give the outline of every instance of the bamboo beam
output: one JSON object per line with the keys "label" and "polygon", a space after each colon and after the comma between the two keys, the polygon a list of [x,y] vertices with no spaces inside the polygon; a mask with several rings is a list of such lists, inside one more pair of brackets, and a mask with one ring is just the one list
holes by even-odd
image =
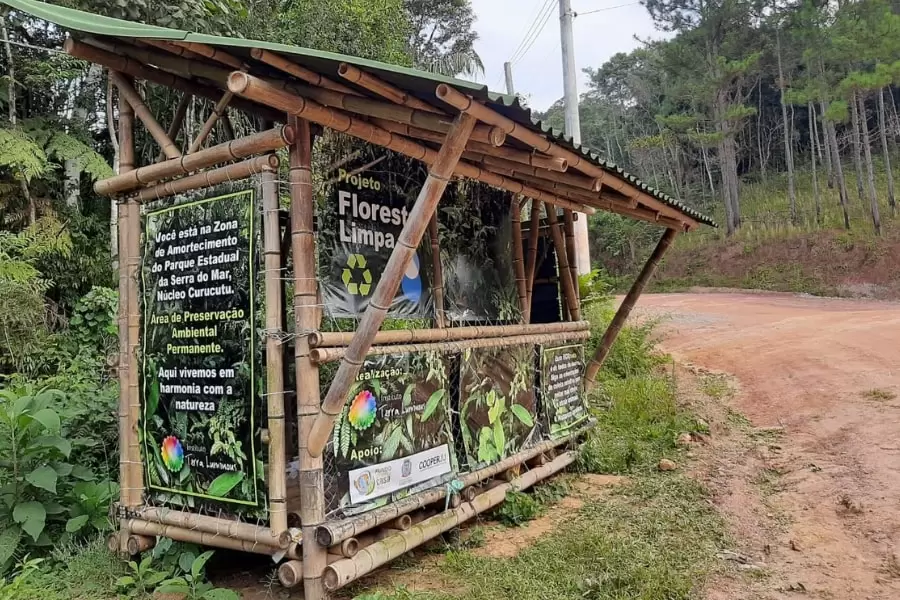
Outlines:
{"label": "bamboo beam", "polygon": [[580,292],[580,286],[576,262],[577,258],[574,228],[574,215],[572,211],[568,210],[564,210],[564,225],[567,259],[571,273],[571,277],[574,284],[575,297],[579,307],[581,303]]}
{"label": "bamboo beam", "polygon": [[164,40],[151,39],[147,38],[142,38],[139,44],[150,46],[190,60],[204,59],[203,56],[188,49],[177,45],[173,42]]}
{"label": "bamboo beam", "polygon": [[411,108],[439,114],[445,114],[441,110],[370,74],[348,63],[341,63],[338,68],[338,74],[345,79],[354,83],[394,103]]}
{"label": "bamboo beam", "polygon": [[169,525],[144,521],[137,519],[128,519],[129,530],[141,535],[164,537],[177,541],[196,544],[203,546],[268,555],[273,555],[281,552],[277,548],[249,541],[237,539],[222,535],[196,530],[185,529]]}
{"label": "bamboo beam", "polygon": [[335,419],[343,408],[348,390],[358,374],[368,351],[385,317],[402,278],[417,248],[475,125],[475,119],[467,115],[462,115],[454,121],[446,140],[433,164],[399,236],[395,247],[361,319],[355,336],[346,350],[346,357],[342,362],[333,380],[310,433],[309,450],[313,456],[320,456],[330,435]]}
{"label": "bamboo beam", "polygon": [[[331,546],[342,543],[380,525],[386,524],[400,516],[414,511],[444,499],[447,494],[447,486],[439,486],[401,499],[379,508],[341,520],[324,523],[316,531],[316,539],[320,545]],[[467,487],[486,480],[554,449],[572,442],[589,430],[594,424],[590,424],[556,440],[547,440],[484,468],[459,476],[460,481]]]}
{"label": "bamboo beam", "polygon": [[524,253],[521,223],[521,208],[518,202],[514,200],[511,212],[512,230],[512,237],[513,267],[520,307],[522,323],[527,323],[526,311],[528,310],[527,289],[525,274]]}
{"label": "bamboo beam", "polygon": [[225,92],[220,100],[215,105],[212,112],[204,124],[188,150],[188,154],[196,153],[201,148],[213,129],[216,123],[226,111],[228,106],[234,95],[230,92]]}
{"label": "bamboo beam", "polygon": [[[458,340],[443,342],[433,342],[379,346],[371,346],[364,356],[372,356],[420,352],[457,352],[470,349],[530,344],[534,344],[577,339],[586,339],[590,337],[590,331],[575,331],[577,332],[522,335],[477,339]],[[330,347],[311,349],[311,359],[319,364],[347,360],[350,348],[340,347]]]}
{"label": "bamboo beam", "polygon": [[432,290],[435,308],[435,325],[440,329],[447,328],[447,320],[444,299],[444,285],[442,265],[440,253],[439,232],[438,225],[437,212],[431,216],[429,223],[428,232],[430,240],[432,255],[432,269],[433,275]]}
{"label": "bamboo beam", "polygon": [[540,236],[540,222],[541,202],[536,200],[532,200],[529,235],[528,256],[526,267],[526,292],[527,296],[526,323],[530,323],[533,299],[533,290],[535,279],[539,234]]}
{"label": "bamboo beam", "polygon": [[[208,99],[216,103],[222,95],[220,89],[197,83],[191,80],[148,66],[133,59],[70,38],[64,42],[64,51],[74,57],[101,65],[124,74],[169,88]],[[250,115],[255,115],[274,122],[284,119],[283,114],[257,104],[242,99],[233,101],[232,106]]]}
{"label": "bamboo beam", "polygon": [[286,125],[218,145],[192,154],[132,170],[95,183],[94,191],[101,195],[109,195],[134,189],[177,175],[183,175],[229,161],[239,160],[253,155],[274,151],[287,146],[294,140],[295,131]]}
{"label": "bamboo beam", "polygon": [[550,230],[557,257],[558,268],[563,295],[565,299],[570,320],[577,321],[581,319],[580,314],[580,309],[576,293],[574,288],[575,284],[572,278],[572,271],[569,267],[566,248],[562,232],[560,231],[558,219],[555,210],[549,210],[547,214],[550,225]]}
{"label": "bamboo beam", "polygon": [[[513,162],[559,172],[566,172],[568,165],[565,160],[525,151],[505,146],[496,146],[471,139],[467,144],[467,150],[481,154],[499,157]],[[385,119],[371,118],[369,122],[388,131],[419,140],[436,143],[440,143],[443,137],[440,133]]]}
{"label": "bamboo beam", "polygon": [[292,541],[290,533],[286,531],[276,531],[270,528],[261,527],[254,524],[165,508],[151,507],[143,507],[133,511],[133,516],[144,521],[190,530],[200,531],[211,534],[281,549],[287,548]]}
{"label": "bamboo beam", "polygon": [[349,87],[334,81],[279,55],[275,53],[264,49],[255,48],[251,50],[251,56],[255,59],[313,85],[327,89],[348,94],[354,95],[359,94]]}
{"label": "bamboo beam", "polygon": [[[231,90],[241,96],[261,102],[269,106],[306,119],[395,151],[430,165],[437,159],[437,152],[398,135],[393,134],[370,123],[356,119],[340,111],[326,107],[271,85],[246,73],[237,72],[232,74],[229,84]],[[592,214],[596,212],[593,208],[561,198],[477,167],[466,162],[459,162],[456,167],[455,174],[477,180],[511,192],[542,200],[550,204]]]}
{"label": "bamboo beam", "polygon": [[298,130],[297,139],[290,147],[291,234],[294,274],[294,307],[295,331],[298,335],[295,345],[295,361],[297,404],[300,511],[302,538],[304,593],[305,600],[324,600],[325,594],[322,585],[322,575],[327,563],[327,547],[320,546],[314,542],[314,531],[325,519],[323,465],[322,454],[309,451],[310,435],[320,409],[320,383],[318,367],[311,361],[308,339],[304,334],[318,330],[318,304],[314,232],[315,212],[311,167],[312,163],[312,137],[309,121],[289,117],[289,121]]}
{"label": "bamboo beam", "polygon": [[542,158],[532,153],[521,152],[518,156],[521,160],[503,158],[495,155],[491,152],[483,153],[469,150],[463,157],[474,162],[480,162],[487,166],[496,166],[519,172],[523,171],[544,174],[550,171],[561,173],[567,169],[567,163],[562,159],[548,158]]}
{"label": "bamboo beam", "polygon": [[589,162],[587,158],[552,142],[543,135],[535,132],[498,113],[470,97],[445,84],[440,84],[437,91],[437,97],[457,109],[471,114],[476,117],[479,121],[499,127],[509,135],[546,154],[566,159],[571,167],[579,170],[589,176],[597,178],[605,185],[623,193],[629,197],[640,196],[641,202],[669,217],[689,223],[693,227],[697,223],[694,219],[643,192],[625,181],[608,173],[601,168]]}
{"label": "bamboo beam", "polygon": [[266,382],[267,426],[269,435],[268,454],[268,483],[270,528],[275,532],[287,532],[286,485],[285,409],[284,382],[284,365],[283,346],[277,334],[283,331],[281,230],[280,226],[278,185],[275,172],[267,171],[262,174],[262,199],[263,203],[266,331]]}
{"label": "bamboo beam", "polygon": [[237,69],[245,68],[246,65],[238,58],[224,51],[205,44],[195,42],[173,41],[172,44],[193,53],[215,61],[232,68]]}
{"label": "bamboo beam", "polygon": [[[478,326],[455,327],[443,329],[412,329],[379,331],[373,340],[374,344],[389,344],[454,341],[478,338],[491,338],[511,336],[586,331],[590,329],[590,323],[586,321],[561,322],[526,325]],[[308,335],[311,348],[348,346],[354,336],[354,332],[315,332]]]}
{"label": "bamboo beam", "polygon": [[344,586],[448,530],[503,502],[508,492],[526,489],[538,482],[564,469],[576,460],[576,452],[566,452],[546,465],[531,470],[510,482],[496,487],[477,496],[473,501],[461,504],[458,508],[443,512],[422,522],[406,531],[396,533],[379,542],[362,549],[355,557],[338,561],[327,567],[324,579],[325,587],[330,593]]}
{"label": "bamboo beam", "polygon": [[114,40],[90,38],[84,38],[89,44],[102,48],[106,48],[117,54],[120,54],[138,61],[144,64],[153,65],[160,68],[185,77],[197,77],[206,79],[219,84],[225,84],[231,69],[183,57],[146,47],[140,47],[127,43],[120,39]]}
{"label": "bamboo beam", "polygon": [[[586,177],[572,173],[563,174],[537,170],[533,169],[526,171],[520,166],[514,164],[510,170],[514,173],[511,175],[527,182],[538,184],[557,193],[584,195],[589,198],[596,199],[602,187],[598,179]],[[494,162],[495,166],[504,167],[504,165]],[[508,164],[505,168],[509,168]]]}
{"label": "bamboo beam", "polygon": [[162,126],[156,121],[148,107],[144,104],[143,100],[128,80],[120,74],[114,71],[110,71],[109,76],[118,89],[121,96],[125,98],[132,107],[136,116],[141,120],[148,132],[158,144],[167,157],[171,159],[180,157],[181,153]]}
{"label": "bamboo beam", "polygon": [[650,257],[624,299],[606,330],[593,356],[585,369],[584,380],[585,391],[590,391],[593,387],[598,373],[608,355],[611,348],[647,283],[655,271],[660,261],[675,239],[677,232],[673,229],[666,229]]}
{"label": "bamboo beam", "polygon": [[[192,99],[192,95],[187,93],[182,93],[173,116],[173,119],[167,131],[167,136],[175,142],[181,130],[186,113]],[[159,163],[167,159],[162,149],[158,154],[155,162]]]}
{"label": "bamboo beam", "polygon": [[141,190],[136,197],[139,202],[146,202],[156,200],[195,189],[211,187],[230,181],[237,181],[268,170],[277,170],[279,162],[276,155],[267,155],[253,158],[239,163],[232,164],[216,169],[202,172],[180,179],[161,184]]}

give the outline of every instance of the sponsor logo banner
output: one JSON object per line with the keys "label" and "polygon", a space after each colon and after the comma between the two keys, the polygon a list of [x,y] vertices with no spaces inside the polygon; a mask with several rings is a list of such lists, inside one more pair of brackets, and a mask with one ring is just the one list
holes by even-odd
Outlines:
{"label": "sponsor logo banner", "polygon": [[449,444],[444,445],[402,458],[353,470],[348,473],[351,503],[357,504],[381,497],[449,473],[452,469]]}

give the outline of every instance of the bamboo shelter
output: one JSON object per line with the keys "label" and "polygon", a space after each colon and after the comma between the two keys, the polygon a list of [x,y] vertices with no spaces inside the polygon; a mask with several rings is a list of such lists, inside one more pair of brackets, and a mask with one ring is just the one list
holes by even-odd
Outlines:
{"label": "bamboo shelter", "polygon": [[[263,42],[225,38],[116,20],[29,0],[4,0],[11,8],[54,23],[69,33],[63,49],[72,56],[105,67],[119,102],[108,116],[121,148],[118,174],[95,184],[95,191],[119,203],[120,493],[110,548],[126,555],[146,551],[161,537],[271,556],[284,586],[302,586],[306,600],[319,599],[504,500],[508,491],[523,489],[569,466],[591,423],[584,396],[648,279],[676,235],[712,221],[532,119],[516,97],[498,95],[472,83],[348,56]],[[589,361],[582,342],[591,335],[581,313],[573,223],[601,209],[653,224],[663,231],[660,242]],[[151,88],[167,93],[172,105],[155,114],[147,104]]]}

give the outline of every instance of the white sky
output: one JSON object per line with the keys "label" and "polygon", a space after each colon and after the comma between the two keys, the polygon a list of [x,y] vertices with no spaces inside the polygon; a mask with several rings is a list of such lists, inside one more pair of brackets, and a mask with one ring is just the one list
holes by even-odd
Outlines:
{"label": "white sky", "polygon": [[[563,95],[559,10],[558,0],[471,0],[477,18],[476,29],[480,37],[475,46],[485,65],[485,74],[477,79],[489,86],[492,91],[506,91],[503,76],[503,63],[508,60],[522,41],[542,7],[550,6],[550,15],[542,31],[528,52],[513,64],[513,76],[516,92],[525,97],[532,109],[544,110]],[[633,0],[572,0],[572,9],[577,13],[629,4],[619,8],[578,16],[574,20],[575,55],[579,93],[586,89],[586,76],[580,71],[587,67],[597,68],[617,52],[627,52],[639,46],[634,36],[644,39],[661,37],[644,8]]]}

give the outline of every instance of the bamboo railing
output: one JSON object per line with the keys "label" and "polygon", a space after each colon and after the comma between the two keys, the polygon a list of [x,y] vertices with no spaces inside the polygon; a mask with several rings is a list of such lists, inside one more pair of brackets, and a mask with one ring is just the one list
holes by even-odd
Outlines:
{"label": "bamboo railing", "polygon": [[237,181],[268,170],[277,170],[280,161],[276,155],[266,155],[212,170],[198,173],[187,177],[140,190],[135,197],[140,202],[146,202],[155,200],[196,189],[211,187],[230,181]]}

